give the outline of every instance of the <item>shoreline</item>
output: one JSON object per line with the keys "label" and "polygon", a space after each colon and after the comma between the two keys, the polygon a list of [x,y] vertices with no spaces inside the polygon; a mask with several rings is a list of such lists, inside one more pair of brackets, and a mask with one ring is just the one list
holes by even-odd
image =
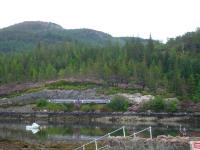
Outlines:
{"label": "shoreline", "polygon": [[28,112],[24,112],[6,111],[1,111],[0,109],[0,116],[5,115],[11,115],[9,116],[16,115],[57,115],[80,116],[101,116],[129,116],[152,117],[200,117],[200,113],[198,112],[191,113],[185,112],[168,113],[166,112],[83,112],[79,111],[73,112],[54,112],[46,111],[48,112],[40,111]]}
{"label": "shoreline", "polygon": [[[100,147],[106,143],[110,146],[109,149],[112,150],[125,150],[123,149],[130,150],[135,150],[133,149],[142,150],[144,149],[149,150],[153,150],[151,149],[157,150],[161,150],[159,149],[165,150],[169,150],[173,149],[180,150],[186,150],[190,149],[190,144],[188,143],[192,140],[199,140],[199,138],[182,137],[176,136],[176,137],[160,135],[155,138],[152,139],[148,138],[144,138],[116,137],[111,137],[109,138],[105,141],[98,142],[98,146]],[[18,140],[14,140],[0,139],[0,148],[13,149],[17,149],[15,148],[22,149],[50,149],[73,149],[78,147],[84,144],[86,142],[76,142],[78,141],[69,143],[62,141],[58,142],[36,143],[31,143],[23,141]],[[90,144],[86,149],[90,150],[94,149],[94,145]]]}
{"label": "shoreline", "polygon": [[57,123],[78,122],[87,122],[89,123],[94,122],[110,124],[116,124],[114,123],[123,124],[129,124],[139,122],[151,123],[150,124],[154,123],[169,124],[173,122],[183,122],[195,120],[200,120],[199,115],[200,117],[200,113],[147,113],[130,113],[124,112],[126,113],[118,112],[109,113],[97,112],[0,112],[0,120],[2,121],[11,120],[21,122],[19,121],[32,122],[42,122]]}

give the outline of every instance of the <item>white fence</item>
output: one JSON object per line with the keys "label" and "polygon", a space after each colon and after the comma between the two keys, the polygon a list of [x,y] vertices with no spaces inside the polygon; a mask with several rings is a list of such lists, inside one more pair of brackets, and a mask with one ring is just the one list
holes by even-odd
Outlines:
{"label": "white fence", "polygon": [[131,135],[128,136],[130,137],[134,136],[132,137],[136,138],[136,135],[145,131],[148,131],[149,130],[150,137],[152,140],[152,130],[151,126],[149,127],[137,132],[135,132]]}
{"label": "white fence", "polygon": [[[108,145],[103,146],[99,148],[98,147],[98,141],[99,141],[106,138],[111,137],[112,134],[121,130],[122,130],[123,134],[123,137],[126,137],[126,134],[125,131],[125,126],[122,126],[122,127],[111,132],[103,136],[93,140],[94,141],[91,141],[79,147],[74,149],[75,150],[80,150],[78,149],[86,150],[86,146],[93,143],[95,147],[95,150],[109,150],[110,146]],[[149,131],[151,140],[152,138],[152,130],[151,126],[149,127],[137,132],[135,132],[132,134],[128,136],[127,137],[130,137],[136,138],[136,135],[142,132],[150,130]]]}
{"label": "white fence", "polygon": [[77,103],[84,104],[89,103],[104,104],[110,103],[110,100],[106,99],[50,99],[47,101],[54,103]]}

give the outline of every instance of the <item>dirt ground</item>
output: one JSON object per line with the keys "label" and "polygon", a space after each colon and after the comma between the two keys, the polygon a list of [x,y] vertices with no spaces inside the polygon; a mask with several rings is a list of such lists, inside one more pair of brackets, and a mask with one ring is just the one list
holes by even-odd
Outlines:
{"label": "dirt ground", "polygon": [[72,144],[62,143],[53,143],[37,144],[32,144],[20,141],[14,140],[7,140],[1,139],[0,142],[0,150],[72,150]]}
{"label": "dirt ground", "polygon": [[[48,142],[41,144],[32,144],[21,141],[16,140],[12,140],[0,139],[0,150],[71,150],[76,148],[83,144],[83,142],[79,143],[73,142]],[[94,145],[92,144],[88,146],[87,145],[87,150],[94,150]],[[101,143],[99,143],[99,146],[101,146]]]}

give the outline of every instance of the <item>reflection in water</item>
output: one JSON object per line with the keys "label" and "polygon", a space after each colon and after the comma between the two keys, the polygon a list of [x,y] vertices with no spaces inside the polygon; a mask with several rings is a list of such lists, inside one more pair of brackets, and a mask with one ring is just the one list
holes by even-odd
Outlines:
{"label": "reflection in water", "polygon": [[[26,125],[22,123],[6,123],[1,121],[0,126],[0,138],[9,139],[14,139],[21,140],[34,143],[34,142],[57,141],[79,141],[90,140],[104,135],[122,126],[123,125],[115,124],[116,125],[108,124],[97,124],[93,123],[89,124],[85,124],[83,123],[78,125],[70,124],[44,124],[40,126],[40,130],[29,132],[31,131],[26,131]],[[152,125],[151,123],[153,133],[153,137],[156,137],[158,135],[167,135],[176,136],[178,135],[183,136],[183,134],[189,136],[200,136],[200,123],[197,121],[194,122],[190,122],[182,124],[177,123],[169,125],[161,124],[156,124]],[[150,124],[142,124],[136,123],[134,124],[126,125],[126,134],[129,135],[133,133],[143,129],[150,126]],[[149,131],[142,133],[138,136],[143,137],[149,137]],[[122,136],[122,131],[120,131],[116,133],[112,136]]]}
{"label": "reflection in water", "polygon": [[38,133],[40,131],[39,128],[32,128],[26,131],[30,131],[34,134]]}
{"label": "reflection in water", "polygon": [[26,127],[26,131],[32,131],[33,134],[35,134],[40,131],[40,128],[39,127],[41,126],[36,123],[31,124],[33,125],[27,125]]}

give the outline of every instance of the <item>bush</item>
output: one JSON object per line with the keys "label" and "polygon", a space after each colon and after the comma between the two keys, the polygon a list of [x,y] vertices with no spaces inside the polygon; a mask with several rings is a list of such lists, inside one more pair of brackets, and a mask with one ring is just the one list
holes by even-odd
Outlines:
{"label": "bush", "polygon": [[194,94],[192,96],[192,101],[195,103],[200,103],[200,82],[199,80],[198,85],[195,91],[194,90]]}
{"label": "bush", "polygon": [[121,96],[114,96],[109,104],[107,104],[108,108],[109,108],[114,111],[127,111],[128,107],[129,104],[127,99],[125,97]]}
{"label": "bush", "polygon": [[166,101],[165,102],[165,111],[168,112],[177,112],[178,108],[178,104],[179,104],[177,100],[168,100]]}
{"label": "bush", "polygon": [[153,99],[145,103],[144,104],[141,109],[144,110],[150,110],[158,112],[160,111],[164,111],[164,105],[165,107],[164,99],[162,97],[158,96]]}
{"label": "bush", "polygon": [[192,97],[192,102],[196,103],[200,103],[200,92],[199,95],[196,95]]}
{"label": "bush", "polygon": [[164,99],[162,97],[158,96],[156,97],[151,101],[151,106],[150,104],[151,108],[155,111],[159,111],[157,112],[162,111],[163,111],[165,107]]}
{"label": "bush", "polygon": [[64,103],[63,105],[64,107],[64,111],[70,112],[74,110],[75,109],[75,105],[73,103],[69,103],[69,104]]}
{"label": "bush", "polygon": [[164,100],[162,97],[158,96],[153,99],[143,104],[142,108],[141,109],[142,111],[151,110],[157,112],[163,112],[161,111],[165,112],[163,111],[168,112],[176,112],[178,109],[179,105],[179,101],[177,100]]}
{"label": "bush", "polygon": [[65,108],[63,104],[49,103],[48,102],[47,108],[48,110],[53,111],[64,111]]}
{"label": "bush", "polygon": [[46,107],[48,104],[47,100],[43,99],[39,99],[36,104],[37,107],[42,108]]}
{"label": "bush", "polygon": [[88,105],[82,105],[81,107],[81,111],[88,112],[92,111],[91,110],[91,107]]}

